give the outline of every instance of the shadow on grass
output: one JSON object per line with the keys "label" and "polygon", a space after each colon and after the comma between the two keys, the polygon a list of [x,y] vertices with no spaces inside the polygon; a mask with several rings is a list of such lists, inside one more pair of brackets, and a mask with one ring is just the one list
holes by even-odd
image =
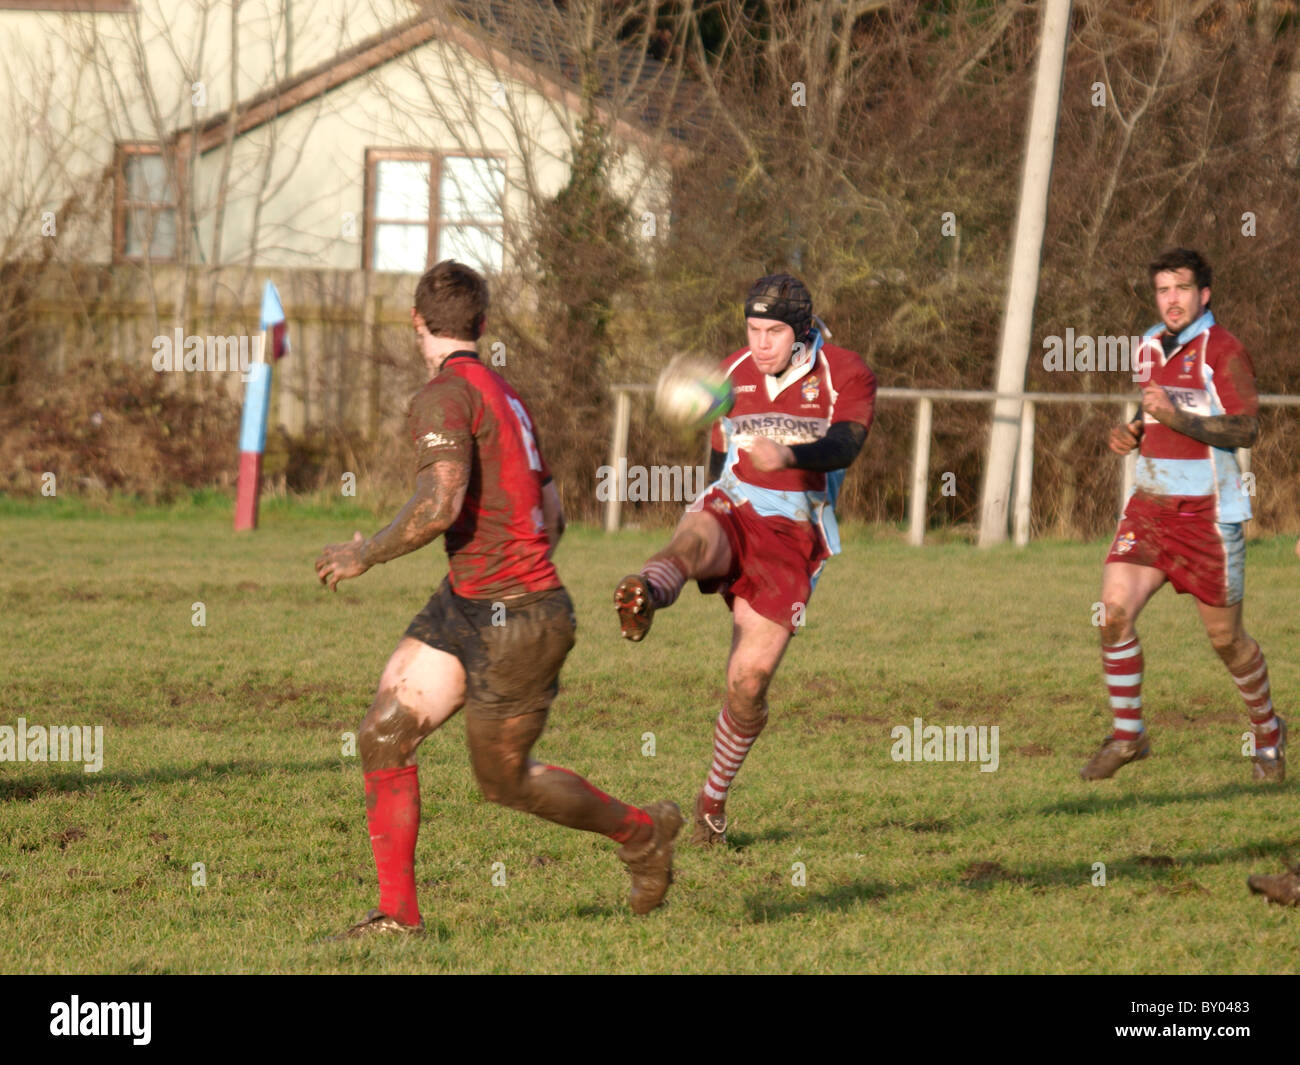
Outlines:
{"label": "shadow on grass", "polygon": [[[755,893],[744,900],[750,922],[766,923],[808,913],[840,913],[862,904],[926,887],[955,888],[965,891],[986,892],[1003,882],[1038,893],[1051,889],[1074,888],[1091,885],[1094,872],[1092,860],[1072,863],[1019,865],[1008,868],[995,861],[968,862],[930,880],[889,886],[879,882],[857,880],[813,893],[777,896]],[[1193,877],[1195,870],[1244,861],[1260,861],[1259,872],[1277,872],[1293,857],[1300,857],[1300,838],[1262,840],[1231,848],[1198,850],[1170,855],[1132,855],[1121,858],[1098,858],[1105,861],[1107,885],[1136,883],[1162,894],[1209,894]],[[1243,879],[1241,897],[1247,897]]]}
{"label": "shadow on grass", "polygon": [[1192,870],[1245,861],[1272,862],[1276,868],[1261,868],[1263,872],[1278,871],[1290,856],[1300,856],[1300,839],[1275,838],[1223,849],[1207,849],[1167,855],[1133,855],[1115,859],[1101,854],[1092,860],[1065,864],[1030,864],[1007,869],[997,862],[975,862],[955,870],[958,885],[969,890],[985,891],[1004,881],[1034,890],[1086,886],[1092,883],[1095,862],[1104,862],[1107,884],[1142,882],[1170,894],[1204,890],[1189,877]]}
{"label": "shadow on grass", "polygon": [[1234,798],[1246,794],[1257,795],[1273,793],[1277,788],[1246,782],[1238,782],[1209,790],[1154,793],[1148,792],[1128,792],[1121,795],[1098,793],[1068,798],[1040,808],[1038,812],[1042,815],[1063,814],[1094,814],[1128,810],[1143,807],[1154,807]]}
{"label": "shadow on grass", "polygon": [[793,832],[782,828],[770,828],[758,833],[749,833],[733,831],[728,834],[726,844],[727,850],[740,851],[755,843],[764,842],[779,842],[791,837]]}
{"label": "shadow on grass", "polygon": [[138,773],[86,773],[80,770],[67,770],[40,780],[0,780],[0,803],[30,801],[44,796],[84,792],[97,792],[113,786],[132,788],[183,782],[212,783],[239,777],[257,777],[273,772],[313,772],[338,769],[342,763],[338,757],[328,757],[312,762],[264,762],[230,761],[219,763],[204,762],[194,766],[169,766]]}
{"label": "shadow on grass", "polygon": [[[625,907],[616,908],[608,905],[587,904],[577,906],[571,911],[573,915],[582,918],[597,918],[604,919],[629,914],[630,910]],[[554,917],[554,913],[546,913],[548,917]]]}
{"label": "shadow on grass", "polygon": [[878,901],[886,897],[890,892],[882,883],[869,881],[854,881],[849,883],[838,885],[823,891],[806,893],[796,897],[783,897],[777,900],[770,895],[752,895],[746,898],[745,905],[749,920],[755,924],[787,919],[793,916],[812,912],[837,913],[849,910],[861,903]]}

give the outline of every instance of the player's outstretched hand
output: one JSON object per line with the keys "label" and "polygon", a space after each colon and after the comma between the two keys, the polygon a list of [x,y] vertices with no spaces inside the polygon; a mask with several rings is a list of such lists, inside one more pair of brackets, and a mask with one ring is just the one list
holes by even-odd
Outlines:
{"label": "player's outstretched hand", "polygon": [[1141,433],[1136,421],[1112,428],[1109,439],[1109,446],[1111,450],[1120,455],[1125,455],[1139,445]]}
{"label": "player's outstretched hand", "polygon": [[356,531],[351,542],[326,546],[316,561],[315,570],[319,581],[331,590],[336,590],[338,583],[343,580],[360,576],[370,567],[361,560],[361,545],[366,541],[361,532]]}

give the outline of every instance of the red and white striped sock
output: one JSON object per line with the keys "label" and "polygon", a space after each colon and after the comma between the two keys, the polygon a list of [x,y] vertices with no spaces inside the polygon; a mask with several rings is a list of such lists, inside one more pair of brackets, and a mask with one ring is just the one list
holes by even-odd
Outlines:
{"label": "red and white striped sock", "polygon": [[1256,650],[1250,662],[1241,673],[1232,673],[1233,679],[1247,706],[1255,741],[1256,749],[1276,746],[1279,736],[1279,724],[1273,709],[1267,664],[1257,643]]}
{"label": "red and white striped sock", "polygon": [[1102,645],[1103,669],[1113,716],[1113,739],[1129,741],[1137,739],[1145,729],[1141,712],[1141,689],[1144,661],[1139,640],[1136,635],[1131,639],[1115,645]]}
{"label": "red and white striped sock", "polygon": [[651,597],[656,609],[661,609],[671,605],[678,597],[688,577],[684,563],[672,556],[659,556],[646,563],[641,572],[648,584]]}
{"label": "red and white striped sock", "polygon": [[716,720],[713,747],[713,762],[703,790],[703,812],[714,815],[722,812],[729,788],[754,742],[762,729],[747,735],[739,730],[724,705]]}

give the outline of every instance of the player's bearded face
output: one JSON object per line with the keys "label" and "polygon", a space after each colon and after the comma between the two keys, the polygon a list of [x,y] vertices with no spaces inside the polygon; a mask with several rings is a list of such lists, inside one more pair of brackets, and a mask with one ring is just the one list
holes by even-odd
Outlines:
{"label": "player's bearded face", "polygon": [[795,340],[793,328],[784,323],[772,319],[746,318],[748,343],[756,365],[764,374],[780,374],[789,365]]}
{"label": "player's bearded face", "polygon": [[1197,287],[1194,273],[1189,267],[1174,271],[1164,271],[1156,274],[1154,280],[1156,302],[1163,323],[1171,333],[1179,333],[1199,317],[1210,298],[1210,289]]}

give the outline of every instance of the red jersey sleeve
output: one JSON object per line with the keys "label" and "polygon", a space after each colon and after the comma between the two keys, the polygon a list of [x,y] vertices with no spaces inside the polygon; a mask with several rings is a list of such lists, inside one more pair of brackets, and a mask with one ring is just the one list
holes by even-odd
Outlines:
{"label": "red jersey sleeve", "polygon": [[874,419],[874,410],[877,388],[875,375],[856,354],[850,353],[850,358],[846,359],[835,384],[836,394],[832,415],[832,422],[850,421],[860,423],[869,431]]}
{"label": "red jersey sleeve", "polygon": [[416,466],[417,472],[440,461],[470,462],[474,420],[474,406],[471,391],[463,380],[453,375],[429,383],[413,397],[407,415],[408,428],[417,449]]}
{"label": "red jersey sleeve", "polygon": [[1257,416],[1259,407],[1252,362],[1243,347],[1234,339],[1230,344],[1225,345],[1221,353],[1217,353],[1211,364],[1213,372],[1212,383],[1226,414]]}

